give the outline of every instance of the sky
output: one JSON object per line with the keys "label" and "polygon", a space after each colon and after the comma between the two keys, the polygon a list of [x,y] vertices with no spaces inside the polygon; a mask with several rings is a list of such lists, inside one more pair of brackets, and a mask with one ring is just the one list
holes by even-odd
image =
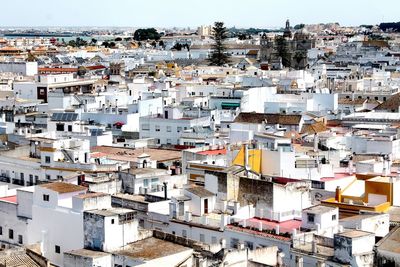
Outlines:
{"label": "sky", "polygon": [[292,25],[303,23],[308,24],[319,23],[338,22],[342,25],[351,26],[366,24],[378,24],[383,21],[387,22],[400,21],[400,0],[394,0],[255,0],[14,0],[1,2],[0,17],[0,26],[22,26],[26,27],[43,26],[110,26],[133,27],[195,27],[201,25],[209,25],[216,21],[223,21],[228,27],[277,27],[284,26],[286,19],[290,19]]}

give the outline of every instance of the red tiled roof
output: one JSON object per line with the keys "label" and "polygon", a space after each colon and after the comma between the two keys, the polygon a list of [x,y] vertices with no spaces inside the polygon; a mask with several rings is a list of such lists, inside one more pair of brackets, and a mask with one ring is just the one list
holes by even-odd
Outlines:
{"label": "red tiled roof", "polygon": [[227,153],[226,149],[220,149],[216,150],[212,150],[202,151],[197,154],[204,155],[226,155],[226,151]]}
{"label": "red tiled roof", "polygon": [[4,197],[0,198],[0,201],[4,201],[13,203],[17,203],[17,196],[15,195],[16,196],[12,196]]}
{"label": "red tiled roof", "polygon": [[95,66],[87,66],[86,69],[91,70],[105,69],[106,67],[102,65],[97,65]]}
{"label": "red tiled roof", "polygon": [[77,72],[78,70],[78,68],[48,68],[44,67],[42,68],[38,68],[38,71],[41,72],[58,72],[56,73],[61,72]]}
{"label": "red tiled roof", "polygon": [[280,232],[290,232],[290,233],[295,229],[299,229],[302,223],[300,220],[291,220],[280,222],[271,221],[266,219],[262,219],[254,217],[247,220],[247,222],[252,223],[260,223],[260,221],[263,225],[263,228],[274,229],[279,225],[280,229]]}

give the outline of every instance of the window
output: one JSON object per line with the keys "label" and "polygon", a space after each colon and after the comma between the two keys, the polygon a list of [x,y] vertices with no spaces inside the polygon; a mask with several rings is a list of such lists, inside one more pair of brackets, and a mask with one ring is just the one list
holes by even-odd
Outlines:
{"label": "window", "polygon": [[166,144],[170,145],[172,143],[171,140],[172,139],[167,139],[166,142]]}
{"label": "window", "polygon": [[149,124],[142,124],[142,130],[147,131],[150,129],[150,128]]}
{"label": "window", "polygon": [[211,243],[213,244],[217,244],[217,238],[214,236],[212,236],[211,239]]}
{"label": "window", "polygon": [[60,254],[60,246],[56,245],[55,246],[55,253]]}
{"label": "window", "polygon": [[231,238],[230,247],[233,248],[238,248],[239,243],[239,239],[235,238]]}
{"label": "window", "polygon": [[155,131],[158,132],[160,131],[160,126],[159,125],[155,125]]}
{"label": "window", "polygon": [[56,124],[56,131],[64,131],[64,124]]}
{"label": "window", "polygon": [[50,163],[50,159],[51,161],[50,157],[51,156],[45,156],[45,163]]}
{"label": "window", "polygon": [[146,189],[149,185],[149,180],[148,179],[144,179],[143,181],[143,185]]}
{"label": "window", "polygon": [[332,221],[335,221],[337,217],[337,215],[335,214],[333,215],[332,216]]}
{"label": "window", "polygon": [[68,125],[68,132],[72,132],[72,125]]}
{"label": "window", "polygon": [[205,242],[205,238],[204,234],[200,234],[200,242],[204,242],[203,243]]}
{"label": "window", "polygon": [[313,223],[315,218],[315,214],[312,214],[308,213],[307,215],[307,219],[309,223]]}
{"label": "window", "polygon": [[167,132],[171,132],[172,130],[171,126],[167,126]]}
{"label": "window", "polygon": [[43,194],[43,201],[47,201],[48,203],[49,199],[49,195],[47,194]]}
{"label": "window", "polygon": [[51,180],[51,176],[47,174],[46,177],[47,180]]}
{"label": "window", "polygon": [[13,239],[14,237],[14,233],[13,229],[9,229],[9,239]]}
{"label": "window", "polygon": [[186,238],[187,236],[187,231],[186,230],[182,230],[182,236]]}
{"label": "window", "polygon": [[0,235],[3,235],[2,227],[0,227]]}
{"label": "window", "polygon": [[24,173],[20,173],[20,179],[23,180],[24,180]]}
{"label": "window", "polygon": [[111,219],[111,224],[114,224],[114,219]]}
{"label": "window", "polygon": [[248,249],[253,250],[253,246],[254,248],[253,242],[247,241],[245,241],[245,247],[250,248]]}
{"label": "window", "polygon": [[182,131],[182,127],[177,127],[177,131],[178,133]]}
{"label": "window", "polygon": [[18,235],[18,242],[19,244],[23,244],[23,236],[22,235]]}

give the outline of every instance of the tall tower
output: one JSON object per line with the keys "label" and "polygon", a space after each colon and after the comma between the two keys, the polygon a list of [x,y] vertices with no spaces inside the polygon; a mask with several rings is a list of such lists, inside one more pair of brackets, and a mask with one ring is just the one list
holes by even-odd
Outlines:
{"label": "tall tower", "polygon": [[289,19],[287,19],[285,28],[283,36],[285,38],[291,39],[292,37],[292,32],[291,32]]}

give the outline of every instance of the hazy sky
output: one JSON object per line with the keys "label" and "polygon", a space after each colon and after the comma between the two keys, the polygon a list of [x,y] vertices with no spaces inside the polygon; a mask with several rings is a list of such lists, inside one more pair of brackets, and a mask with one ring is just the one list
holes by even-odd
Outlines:
{"label": "hazy sky", "polygon": [[342,25],[376,24],[385,21],[400,21],[400,0],[394,0],[267,0],[13,0],[11,1],[2,1],[0,12],[0,26],[123,26],[136,27],[151,26],[168,27],[173,26],[184,27],[210,24],[215,21],[224,21],[227,26],[261,27],[282,26],[288,17],[293,24],[303,23],[338,22]]}

